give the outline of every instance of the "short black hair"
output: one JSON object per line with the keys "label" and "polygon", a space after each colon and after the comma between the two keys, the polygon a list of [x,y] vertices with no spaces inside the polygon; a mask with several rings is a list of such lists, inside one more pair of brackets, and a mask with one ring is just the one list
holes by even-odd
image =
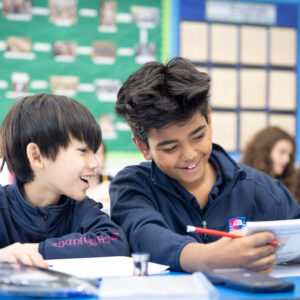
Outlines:
{"label": "short black hair", "polygon": [[194,65],[186,59],[179,57],[171,59],[165,66],[159,62],[151,62],[147,63],[128,77],[118,93],[117,102],[115,106],[115,112],[120,117],[126,119],[133,132],[133,135],[139,139],[148,147],[148,134],[151,129],[160,129],[166,126],[186,122],[196,111],[200,111],[207,121],[207,115],[209,104],[209,96],[210,80],[209,76],[205,73],[198,71]]}
{"label": "short black hair", "polygon": [[102,137],[101,130],[99,125],[91,113],[85,106],[73,99],[63,96],[40,93],[30,96],[23,97],[12,106],[6,116],[1,126],[0,137],[0,153],[3,160],[0,170],[2,171],[5,162],[7,163],[9,171],[13,173],[21,182],[28,182],[34,180],[34,175],[29,163],[26,150],[27,145],[31,142],[37,143],[42,155],[46,157],[55,160],[61,147],[67,148],[72,137],[80,141],[84,141],[90,149],[96,152],[101,143]]}

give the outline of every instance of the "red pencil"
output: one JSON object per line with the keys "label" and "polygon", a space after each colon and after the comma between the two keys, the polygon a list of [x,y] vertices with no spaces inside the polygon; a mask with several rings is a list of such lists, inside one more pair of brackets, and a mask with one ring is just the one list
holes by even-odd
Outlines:
{"label": "red pencil", "polygon": [[[230,233],[216,230],[204,228],[187,225],[187,232],[195,232],[200,233],[217,236],[235,238],[241,238],[245,236]],[[280,242],[276,241],[271,241],[273,242],[267,243],[269,245],[278,246]]]}

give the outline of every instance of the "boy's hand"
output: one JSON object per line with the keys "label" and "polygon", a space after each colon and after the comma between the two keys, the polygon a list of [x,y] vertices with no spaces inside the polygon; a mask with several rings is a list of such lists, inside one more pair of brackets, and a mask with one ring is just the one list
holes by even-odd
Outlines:
{"label": "boy's hand", "polygon": [[225,257],[220,256],[219,255],[220,259],[224,259],[228,263],[232,264],[231,267],[242,267],[268,274],[273,268],[276,260],[278,247],[266,244],[276,239],[274,234],[270,232],[261,232],[246,237],[235,239],[223,238],[212,244],[220,244],[217,246],[223,249],[222,253]]}
{"label": "boy's hand", "polygon": [[245,268],[261,272],[267,274],[273,269],[277,256],[276,252],[278,247],[266,244],[276,239],[275,235],[270,232],[261,232],[252,235],[240,238],[231,238],[223,237],[217,241],[208,244],[196,243],[187,244],[183,249],[180,256],[180,264],[183,269],[188,272],[203,271],[220,268]]}
{"label": "boy's hand", "polygon": [[27,243],[23,244],[19,243],[15,243],[11,245],[0,249],[0,262],[16,263],[20,263],[25,265],[34,266],[45,268],[49,268],[49,264],[46,262],[44,260],[40,253],[38,252],[38,248],[39,244],[37,243]]}

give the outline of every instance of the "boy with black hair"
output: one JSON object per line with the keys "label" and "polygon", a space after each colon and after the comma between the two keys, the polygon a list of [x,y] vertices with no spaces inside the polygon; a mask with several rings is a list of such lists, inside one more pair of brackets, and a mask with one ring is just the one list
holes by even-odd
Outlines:
{"label": "boy with black hair", "polygon": [[1,171],[5,162],[15,177],[14,185],[0,186],[0,249],[0,260],[15,261],[33,265],[46,266],[41,256],[45,259],[90,257],[124,255],[129,255],[129,247],[125,236],[121,229],[109,219],[107,215],[101,211],[102,206],[84,195],[89,186],[89,178],[95,175],[98,164],[95,154],[102,140],[101,129],[92,115],[85,106],[74,100],[63,96],[44,94],[37,94],[20,99],[12,106],[2,123],[0,135],[0,152],[3,159]]}
{"label": "boy with black hair", "polygon": [[190,62],[182,58],[174,58],[165,65],[158,62],[147,63],[128,78],[120,89],[115,109],[117,115],[127,120],[133,132],[133,141],[146,160],[153,160],[136,166],[129,166],[118,173],[110,185],[111,209],[112,219],[124,229],[133,252],[148,252],[154,262],[170,265],[172,270],[190,272],[229,267],[243,267],[267,273],[272,269],[276,258],[277,247],[267,244],[277,238],[270,232],[263,232],[239,239],[219,238],[202,234],[185,232],[188,225],[226,231],[233,229],[242,229],[246,221],[291,219],[300,217],[300,208],[287,189],[279,181],[272,179],[262,172],[237,163],[218,145],[212,143],[211,111],[209,107],[209,88],[210,80],[207,74],[199,72]]}

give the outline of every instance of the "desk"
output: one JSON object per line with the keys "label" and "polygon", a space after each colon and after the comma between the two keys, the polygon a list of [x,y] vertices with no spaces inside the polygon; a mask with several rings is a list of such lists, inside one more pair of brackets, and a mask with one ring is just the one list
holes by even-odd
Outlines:
{"label": "desk", "polygon": [[[261,294],[249,293],[223,287],[217,285],[216,287],[219,292],[220,296],[219,300],[224,300],[247,299],[254,299],[258,300],[263,299],[283,299],[281,300],[300,299],[300,277],[290,277],[285,279],[287,279],[295,284],[295,289],[293,292],[283,293],[277,293]],[[42,300],[43,298],[16,297],[4,296],[0,295],[0,298],[6,300],[30,300],[28,299]],[[78,300],[94,300],[100,298],[94,298],[88,297],[90,298],[71,298]],[[174,275],[175,273],[170,273],[170,275]],[[66,299],[65,297],[60,299]],[[48,300],[51,298],[47,298]],[[186,299],[181,299],[184,300]]]}

